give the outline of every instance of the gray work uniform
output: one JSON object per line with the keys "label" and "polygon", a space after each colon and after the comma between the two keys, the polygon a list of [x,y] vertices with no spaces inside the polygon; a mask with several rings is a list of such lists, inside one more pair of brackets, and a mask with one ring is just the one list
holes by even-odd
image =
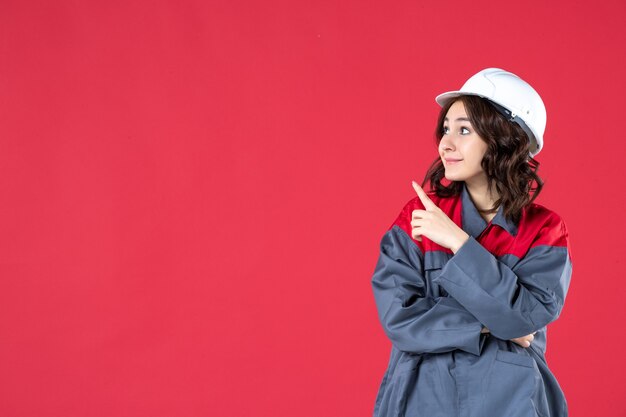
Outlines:
{"label": "gray work uniform", "polygon": [[[571,279],[572,265],[568,233],[561,216],[538,204],[531,204],[525,208],[517,225],[504,218],[502,206],[489,224],[481,217],[464,186],[460,195],[443,198],[429,194],[434,203],[470,236],[456,254],[423,236],[421,242],[411,238],[411,222],[412,210],[425,208],[418,197],[409,201],[381,240],[379,257],[372,279],[373,290],[380,322],[392,343],[390,359],[376,398],[374,409],[374,417],[563,417],[569,414],[563,392],[545,360],[547,325],[557,319],[562,310]],[[536,332],[529,349],[509,340]],[[480,333],[485,326],[491,333]]]}

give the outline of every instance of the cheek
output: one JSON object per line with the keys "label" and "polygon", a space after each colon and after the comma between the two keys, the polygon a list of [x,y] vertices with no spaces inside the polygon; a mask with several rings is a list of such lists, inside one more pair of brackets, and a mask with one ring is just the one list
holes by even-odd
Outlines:
{"label": "cheek", "polygon": [[477,159],[479,163],[483,158],[488,149],[488,145],[483,141],[481,139],[477,138],[477,140],[473,143],[471,147],[471,151],[470,151],[474,159]]}
{"label": "cheek", "polygon": [[482,144],[484,145],[480,153],[480,158],[481,162],[484,156],[487,152],[488,151],[488,147],[487,144]]}
{"label": "cheek", "polygon": [[442,158],[444,154],[444,150],[440,142],[437,148],[438,155],[441,159]]}

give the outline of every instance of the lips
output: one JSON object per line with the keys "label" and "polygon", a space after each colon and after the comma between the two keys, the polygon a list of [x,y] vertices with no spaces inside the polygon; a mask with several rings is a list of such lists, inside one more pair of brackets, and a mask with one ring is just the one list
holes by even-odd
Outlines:
{"label": "lips", "polygon": [[446,163],[455,163],[463,160],[461,159],[453,159],[445,158]]}

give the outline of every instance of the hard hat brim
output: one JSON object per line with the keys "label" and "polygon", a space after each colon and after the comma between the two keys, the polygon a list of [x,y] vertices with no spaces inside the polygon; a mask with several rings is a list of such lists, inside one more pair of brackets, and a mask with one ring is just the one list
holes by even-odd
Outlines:
{"label": "hard hat brim", "polygon": [[463,95],[470,95],[482,97],[489,100],[494,101],[489,97],[479,94],[460,91],[450,91],[438,95],[435,99],[438,104],[443,108],[451,99],[456,98]]}

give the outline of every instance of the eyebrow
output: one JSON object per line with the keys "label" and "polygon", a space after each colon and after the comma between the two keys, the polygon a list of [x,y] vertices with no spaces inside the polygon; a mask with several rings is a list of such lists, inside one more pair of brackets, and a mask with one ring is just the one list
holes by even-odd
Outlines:
{"label": "eyebrow", "polygon": [[[456,121],[468,121],[469,123],[469,119],[465,117],[459,117],[461,118],[457,118]],[[449,120],[446,116],[444,120],[447,121]]]}

